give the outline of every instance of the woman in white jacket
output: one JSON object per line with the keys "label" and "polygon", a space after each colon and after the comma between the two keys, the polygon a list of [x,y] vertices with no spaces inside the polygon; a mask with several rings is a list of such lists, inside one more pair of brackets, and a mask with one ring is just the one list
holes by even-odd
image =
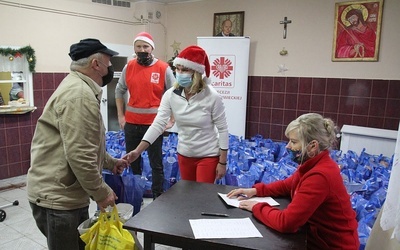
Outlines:
{"label": "woman in white jacket", "polygon": [[[174,60],[174,65],[176,68],[176,82],[173,87],[166,91],[162,98],[161,102],[156,118],[144,136],[142,141],[136,149],[126,154],[123,158],[131,162],[135,160],[157,137],[163,133],[171,115],[174,117],[178,132],[178,144],[177,148],[178,156],[178,161],[181,177],[184,180],[213,183],[217,179],[222,178],[226,172],[227,153],[229,136],[225,113],[225,108],[223,104],[222,99],[215,89],[207,83],[210,72],[210,66],[206,52],[201,47],[195,46],[189,46],[182,51]],[[202,77],[204,72],[207,77]]]}

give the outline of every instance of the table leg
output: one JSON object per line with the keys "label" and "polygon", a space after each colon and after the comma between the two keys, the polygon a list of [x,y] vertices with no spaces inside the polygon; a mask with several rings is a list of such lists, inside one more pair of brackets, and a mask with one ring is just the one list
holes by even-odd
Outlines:
{"label": "table leg", "polygon": [[155,250],[155,244],[152,239],[153,238],[152,235],[148,234],[149,233],[144,233],[144,250]]}

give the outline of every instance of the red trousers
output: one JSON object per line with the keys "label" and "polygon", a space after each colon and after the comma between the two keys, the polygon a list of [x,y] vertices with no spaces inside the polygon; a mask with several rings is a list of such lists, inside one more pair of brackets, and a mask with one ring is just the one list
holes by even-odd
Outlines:
{"label": "red trousers", "polygon": [[219,160],[219,156],[199,158],[187,157],[178,154],[178,160],[179,168],[181,176],[181,179],[186,180],[201,182],[210,183],[214,183],[216,176],[216,170]]}

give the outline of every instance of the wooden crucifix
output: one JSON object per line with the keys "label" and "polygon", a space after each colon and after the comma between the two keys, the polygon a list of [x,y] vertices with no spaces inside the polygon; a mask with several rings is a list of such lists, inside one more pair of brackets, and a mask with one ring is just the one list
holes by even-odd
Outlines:
{"label": "wooden crucifix", "polygon": [[287,24],[289,24],[293,21],[287,19],[287,17],[284,17],[284,20],[279,22],[281,23],[279,24],[284,24],[283,37],[283,39],[286,39],[287,33]]}

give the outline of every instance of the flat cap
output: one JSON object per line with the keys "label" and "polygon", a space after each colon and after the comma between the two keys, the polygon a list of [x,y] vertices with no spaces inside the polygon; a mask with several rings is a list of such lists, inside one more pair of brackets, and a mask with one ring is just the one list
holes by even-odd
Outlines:
{"label": "flat cap", "polygon": [[112,56],[118,55],[119,53],[110,49],[109,49],[98,40],[98,39],[89,38],[87,39],[83,39],[82,41],[81,39],[79,43],[72,44],[70,47],[70,51],[69,55],[72,60],[75,61],[80,60],[78,59],[86,58],[94,54],[99,52]]}

